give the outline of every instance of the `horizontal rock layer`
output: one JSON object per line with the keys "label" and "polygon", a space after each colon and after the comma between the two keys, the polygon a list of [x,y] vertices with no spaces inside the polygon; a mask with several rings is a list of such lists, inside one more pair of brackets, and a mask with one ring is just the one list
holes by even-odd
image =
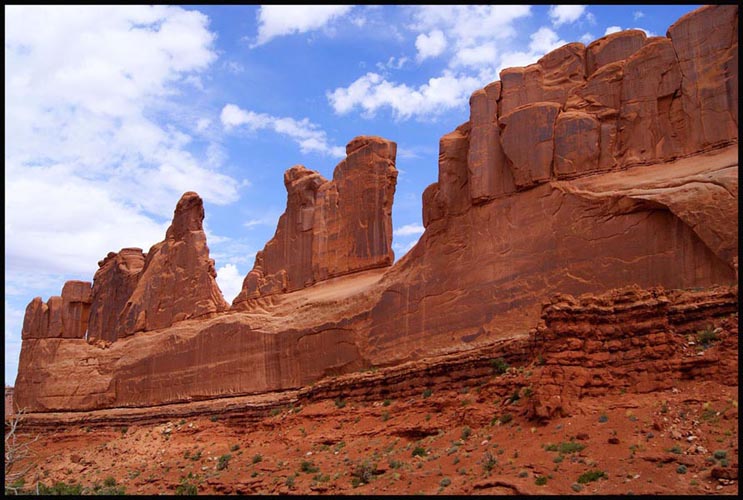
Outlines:
{"label": "horizontal rock layer", "polygon": [[[189,195],[165,240],[143,256],[133,255],[114,270],[104,261],[96,279],[118,290],[134,289],[121,311],[103,321],[93,292],[96,329],[122,326],[113,343],[88,343],[82,338],[84,314],[38,301],[29,306],[16,390],[18,402],[35,411],[93,410],[98,408],[137,407],[297,388],[324,377],[370,366],[387,366],[525,334],[539,319],[543,299],[557,293],[598,293],[629,285],[686,289],[736,284],[738,279],[737,6],[705,6],[682,18],[669,29],[669,37],[647,37],[635,32],[611,35],[589,45],[571,44],[546,55],[536,65],[504,71],[499,80],[472,95],[470,120],[440,140],[438,181],[423,192],[424,234],[410,252],[390,268],[391,201],[394,188],[394,143],[370,137],[352,141],[331,182],[300,166],[286,171],[287,210],[229,313],[223,311],[200,224],[204,211]],[[62,325],[63,309],[73,320],[71,329],[48,325]],[[184,296],[174,294],[175,286],[190,292]],[[355,174],[368,180],[350,183]],[[110,304],[121,303],[114,292]],[[128,335],[146,329],[148,335]]]}

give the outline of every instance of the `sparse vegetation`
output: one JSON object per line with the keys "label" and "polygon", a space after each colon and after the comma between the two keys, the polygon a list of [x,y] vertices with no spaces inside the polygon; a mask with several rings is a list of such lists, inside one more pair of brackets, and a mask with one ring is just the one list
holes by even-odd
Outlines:
{"label": "sparse vegetation", "polygon": [[239,444],[235,444],[230,447],[230,451],[234,451],[232,452],[239,450],[240,447]]}
{"label": "sparse vegetation", "polygon": [[217,415],[213,415],[210,417],[210,421],[215,422],[219,421],[218,420],[218,416]]}
{"label": "sparse vegetation", "polygon": [[352,486],[355,488],[362,484],[366,484],[370,483],[374,476],[374,471],[376,470],[376,466],[369,460],[365,460],[356,464],[351,474],[352,476]]}
{"label": "sparse vegetation", "polygon": [[558,444],[548,444],[545,448],[546,451],[556,451],[562,454],[566,454],[575,453],[581,451],[586,447],[584,444],[572,441],[568,442],[562,442]]}
{"label": "sparse vegetation", "polygon": [[700,345],[705,349],[709,347],[718,340],[718,337],[711,325],[703,330],[698,331],[696,334],[696,342]]}
{"label": "sparse vegetation", "polygon": [[392,402],[390,399],[385,399],[383,403],[383,406],[390,406]]}
{"label": "sparse vegetation", "polygon": [[688,470],[686,466],[682,464],[677,467],[676,472],[679,474],[686,474],[687,470]]}
{"label": "sparse vegetation", "polygon": [[606,423],[608,420],[608,416],[604,414],[601,414],[598,419],[599,423]]}
{"label": "sparse vegetation", "polygon": [[226,469],[229,465],[229,462],[233,455],[229,454],[225,454],[221,456],[220,456],[218,460],[217,466],[217,470],[222,470]]}
{"label": "sparse vegetation", "polygon": [[535,484],[539,486],[545,485],[547,483],[547,479],[549,479],[545,476],[537,476],[535,480]]}
{"label": "sparse vegetation", "polygon": [[463,440],[467,440],[470,436],[472,432],[471,428],[467,426],[465,426],[462,430],[461,435],[461,439]]}
{"label": "sparse vegetation", "polygon": [[422,457],[426,455],[426,449],[420,446],[416,446],[413,450],[412,452],[412,456],[420,456]]}
{"label": "sparse vegetation", "polygon": [[336,398],[335,401],[335,406],[340,409],[345,407],[346,405],[346,401],[340,398]]}
{"label": "sparse vegetation", "polygon": [[577,480],[578,483],[583,484],[596,481],[603,478],[608,478],[607,474],[603,471],[597,470],[592,470],[581,474]]}
{"label": "sparse vegetation", "polygon": [[508,363],[502,358],[495,359],[491,359],[490,364],[492,369],[495,374],[500,375],[506,373],[509,367]]}
{"label": "sparse vegetation", "polygon": [[444,477],[440,482],[440,486],[443,488],[448,487],[451,483],[451,479],[447,477]]}
{"label": "sparse vegetation", "polygon": [[432,394],[432,390],[429,388],[427,388],[423,391],[422,396],[423,398],[427,398],[431,396]]}
{"label": "sparse vegetation", "polygon": [[676,454],[682,454],[683,451],[679,445],[675,445],[667,451]]}
{"label": "sparse vegetation", "polygon": [[501,424],[505,424],[510,422],[512,420],[513,416],[509,413],[504,413],[504,414],[500,416],[499,421]]}
{"label": "sparse vegetation", "polygon": [[713,454],[714,458],[718,460],[722,460],[727,458],[727,451],[725,450],[716,450]]}
{"label": "sparse vegetation", "polygon": [[302,472],[309,473],[315,473],[319,471],[319,467],[315,466],[313,462],[305,460],[301,462],[300,468]]}
{"label": "sparse vegetation", "polygon": [[482,462],[483,468],[485,472],[489,474],[497,464],[497,459],[490,451],[486,451],[484,455]]}
{"label": "sparse vegetation", "polygon": [[252,463],[255,464],[260,463],[263,459],[261,455],[259,454],[255,454],[252,459]]}

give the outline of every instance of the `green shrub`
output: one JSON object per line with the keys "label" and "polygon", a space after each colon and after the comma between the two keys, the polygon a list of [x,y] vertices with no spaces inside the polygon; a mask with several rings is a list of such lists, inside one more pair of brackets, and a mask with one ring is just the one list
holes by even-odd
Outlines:
{"label": "green shrub", "polygon": [[545,476],[538,476],[535,480],[535,484],[539,486],[545,485],[547,482],[547,477]]}
{"label": "green shrub", "polygon": [[440,482],[440,486],[443,488],[447,487],[451,484],[451,480],[447,477],[444,477]]}
{"label": "green shrub", "polygon": [[678,454],[682,454],[683,452],[683,451],[679,445],[675,445],[669,450],[671,453]]}
{"label": "green shrub", "polygon": [[295,476],[293,475],[291,475],[286,478],[285,483],[286,486],[293,489],[294,488]]}
{"label": "green shrub", "polygon": [[426,449],[420,446],[416,446],[413,450],[412,452],[412,456],[419,456],[424,457],[426,454]]}
{"label": "green shrub", "polygon": [[259,454],[257,454],[253,456],[252,461],[253,464],[256,464],[262,461],[262,456]]}
{"label": "green shrub", "polygon": [[390,413],[387,411],[383,411],[381,415],[382,421],[386,421],[389,420],[390,416]]}
{"label": "green shrub", "polygon": [[216,415],[212,415],[210,418],[211,421],[213,422],[217,422],[218,420],[218,416]]}
{"label": "green shrub", "polygon": [[314,462],[303,460],[301,464],[300,468],[302,472],[309,473],[315,473],[319,471],[319,468],[312,463]]}
{"label": "green shrub", "polygon": [[390,399],[385,399],[383,403],[383,406],[390,406],[392,402]]}
{"label": "green shrub", "polygon": [[727,458],[727,451],[725,450],[716,450],[713,454],[713,455],[715,459],[720,460]]}
{"label": "green shrub", "polygon": [[504,373],[508,370],[509,366],[507,362],[502,358],[498,358],[496,359],[491,359],[490,362],[491,367],[495,373],[499,375]]}
{"label": "green shrub", "polygon": [[558,444],[550,444],[545,447],[545,451],[556,451],[562,454],[568,454],[575,453],[581,451],[586,447],[584,444],[572,441],[568,442],[562,442]]}
{"label": "green shrub", "polygon": [[112,476],[107,476],[104,480],[104,486],[108,487],[112,487],[116,486],[116,479]]}
{"label": "green shrub", "polygon": [[239,450],[240,447],[239,444],[235,444],[230,447],[230,451],[234,451],[232,452]]}
{"label": "green shrub", "polygon": [[432,390],[429,388],[427,388],[423,391],[422,396],[423,398],[427,398],[431,396],[432,394]]}
{"label": "green shrub", "polygon": [[335,406],[338,408],[343,408],[346,406],[346,402],[342,399],[340,398],[336,398],[335,401]]}
{"label": "green shrub", "polygon": [[201,458],[202,452],[201,450],[197,450],[195,454],[191,455],[190,459],[193,461],[197,461]]}
{"label": "green shrub", "polygon": [[698,331],[696,334],[696,341],[702,346],[706,348],[710,346],[714,342],[718,340],[717,334],[716,334],[711,326],[703,330]]}
{"label": "green shrub", "polygon": [[503,424],[509,423],[512,419],[513,418],[511,414],[507,413],[504,413],[499,419],[500,423]]}
{"label": "green shrub", "polygon": [[485,472],[490,473],[497,463],[497,459],[492,454],[489,450],[484,455],[482,462],[483,468]]}
{"label": "green shrub", "polygon": [[232,454],[225,454],[221,456],[218,458],[217,470],[223,470],[227,468],[229,464],[229,460],[232,458]]}
{"label": "green shrub", "polygon": [[73,495],[78,496],[82,495],[82,485],[78,484],[69,484],[62,482],[56,482],[50,488],[40,483],[38,486],[38,491],[40,495]]}
{"label": "green shrub", "polygon": [[368,460],[364,460],[364,461],[357,463],[351,473],[352,477],[352,484],[354,483],[353,479],[357,480],[354,487],[358,486],[362,483],[366,484],[370,483],[373,478],[376,467],[373,463]]}
{"label": "green shrub", "polygon": [[600,415],[598,420],[600,423],[604,423],[608,421],[608,417],[605,414],[601,414],[603,415]]}
{"label": "green shrub", "polygon": [[591,482],[596,481],[603,478],[608,478],[607,474],[603,471],[597,470],[592,470],[584,473],[578,478],[577,482],[581,484],[585,484]]}
{"label": "green shrub", "polygon": [[677,467],[676,472],[679,474],[686,474],[687,470],[688,470],[686,466],[682,464]]}
{"label": "green shrub", "polygon": [[471,428],[470,428],[467,426],[465,426],[462,430],[461,435],[461,439],[463,440],[467,440],[470,436],[472,432]]}

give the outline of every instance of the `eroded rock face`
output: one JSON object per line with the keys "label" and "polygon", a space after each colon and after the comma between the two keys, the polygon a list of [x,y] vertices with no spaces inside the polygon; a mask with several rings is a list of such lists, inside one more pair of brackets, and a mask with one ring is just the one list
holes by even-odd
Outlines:
{"label": "eroded rock face", "polygon": [[396,144],[378,137],[356,137],[346,147],[347,158],[336,166],[332,182],[299,164],[286,171],[284,181],[287,192],[287,208],[279,220],[275,235],[257,255],[254,267],[245,278],[241,292],[232,303],[235,308],[247,308],[246,300],[298,290],[327,279],[363,270],[392,265],[395,257],[390,245],[392,240],[391,211],[397,176],[395,166]]}
{"label": "eroded rock face", "polygon": [[[195,192],[187,192],[180,199],[175,209],[173,221],[166,233],[166,239],[152,247],[147,254],[136,286],[120,314],[116,330],[116,339],[141,331],[148,331],[167,327],[182,320],[209,316],[214,313],[226,310],[228,306],[215,280],[216,276],[213,259],[209,259],[209,252],[203,227],[204,210],[201,198]],[[131,264],[138,265],[136,256]]]}
{"label": "eroded rock face", "polygon": [[34,298],[28,305],[25,313],[21,339],[61,338],[78,339],[83,337],[87,329],[91,302],[91,283],[81,281],[67,281],[63,287],[61,296],[52,296],[45,304],[40,297]]}
{"label": "eroded rock face", "polygon": [[545,419],[570,414],[572,405],[582,397],[599,396],[623,389],[642,393],[671,389],[677,381],[690,378],[715,379],[726,384],[737,385],[737,326],[730,320],[723,323],[734,333],[723,338],[701,359],[693,349],[687,351],[685,335],[695,333],[709,327],[715,318],[729,318],[736,313],[737,288],[723,288],[700,291],[682,291],[657,288],[643,290],[638,287],[629,287],[599,295],[587,294],[577,297],[559,294],[543,306],[542,317],[534,335],[537,352],[545,364],[534,386],[536,390],[529,402],[529,414],[536,418]]}
{"label": "eroded rock face", "polygon": [[[182,200],[166,240],[150,249],[122,317],[123,335],[144,329],[171,327],[104,346],[91,345],[79,338],[50,338],[47,331],[65,329],[63,298],[36,299],[28,307],[16,393],[27,407],[42,411],[141,406],[300,387],[324,375],[358,370],[363,366],[390,365],[488,341],[524,339],[539,319],[544,299],[555,294],[599,294],[620,287],[687,289],[736,284],[738,277],[738,132],[728,125],[737,119],[737,68],[730,54],[737,54],[737,6],[702,7],[672,26],[671,37],[642,38],[634,34],[611,37],[587,49],[577,44],[548,55],[532,66],[502,73],[502,80],[472,95],[471,120],[440,140],[438,180],[423,192],[424,235],[396,265],[383,269],[392,262],[390,209],[395,185],[394,143],[366,136],[352,141],[331,182],[301,165],[286,171],[287,207],[273,238],[260,253],[230,314],[212,315],[221,309],[200,223],[204,209],[192,196]],[[600,354],[637,349],[613,329],[602,347],[586,342],[579,350]],[[733,368],[694,364],[670,370],[654,361],[649,348],[650,361],[636,366],[672,375]],[[643,330],[639,342],[673,352],[676,338]],[[692,297],[683,312],[688,324],[696,305],[710,303],[704,294]],[[576,372],[576,386],[590,391],[594,374]],[[650,323],[653,330],[677,326],[670,314]],[[566,339],[569,355],[555,357],[554,366],[581,352],[572,349],[575,339]],[[560,410],[544,394],[543,415]],[[600,326],[602,336],[613,320],[585,320]],[[177,322],[196,313],[207,311],[202,321]],[[610,311],[618,322],[630,318],[619,309]],[[100,283],[111,273],[103,262]],[[652,309],[664,306],[656,293]],[[647,387],[664,382],[655,376]],[[590,58],[592,71],[581,70]]]}
{"label": "eroded rock face", "polygon": [[145,263],[145,255],[140,248],[124,248],[118,254],[112,252],[103,260],[99,262],[99,268],[94,277],[90,318],[88,329],[88,342],[99,340],[114,342],[117,338],[120,315],[134,291],[138,282]]}

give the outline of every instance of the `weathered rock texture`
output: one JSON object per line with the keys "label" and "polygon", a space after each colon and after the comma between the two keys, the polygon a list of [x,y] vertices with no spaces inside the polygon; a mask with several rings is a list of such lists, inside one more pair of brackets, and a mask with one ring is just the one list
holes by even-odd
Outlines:
{"label": "weathered rock texture", "polygon": [[22,332],[22,339],[62,338],[75,339],[83,338],[87,328],[90,313],[91,297],[91,283],[81,281],[67,281],[64,285],[60,296],[52,296],[45,304],[40,297],[34,298],[26,308]]}
{"label": "weathered rock texture", "polygon": [[98,339],[110,342],[115,341],[120,331],[120,315],[135,290],[145,263],[145,255],[140,248],[126,248],[117,253],[110,252],[105,259],[99,262],[99,268],[94,277],[90,318],[88,329],[88,340],[93,343]]}
{"label": "weathered rock texture", "polygon": [[[643,393],[670,389],[682,379],[713,380],[728,385],[738,385],[737,336],[737,288],[724,288],[694,292],[673,291],[656,288],[647,290],[631,287],[598,296],[587,294],[577,298],[567,295],[558,295],[544,306],[540,323],[535,332],[536,351],[545,365],[533,385],[535,392],[530,401],[530,413],[537,418],[546,418],[569,413],[571,404],[583,397],[598,396],[623,390]],[[703,345],[695,334],[708,330],[708,345]],[[713,326],[723,318],[725,328]]]}
{"label": "weathered rock texture", "polygon": [[397,175],[395,167],[396,144],[378,137],[365,136],[355,138],[346,147],[347,158],[336,166],[332,181],[327,180],[318,173],[298,164],[284,173],[284,183],[288,193],[285,213],[280,218],[275,235],[257,255],[254,267],[245,278],[242,290],[232,303],[235,307],[243,310],[249,308],[248,299],[295,291],[321,281],[359,271],[388,266],[393,263],[391,213]]}
{"label": "weathered rock texture", "polygon": [[[377,138],[354,139],[330,182],[303,167],[292,167],[285,176],[289,200],[274,237],[259,256],[229,314],[212,314],[221,308],[201,230],[202,207],[186,197],[165,241],[149,250],[134,291],[121,312],[116,342],[91,345],[80,339],[46,335],[50,307],[38,300],[29,307],[16,389],[19,401],[38,412],[145,406],[298,388],[324,376],[389,365],[524,335],[540,318],[542,300],[555,294],[597,294],[629,285],[685,289],[736,284],[738,276],[737,6],[705,6],[672,25],[668,37],[645,38],[637,33],[611,35],[588,46],[573,43],[544,56],[536,65],[504,71],[500,80],[472,94],[470,120],[440,140],[439,179],[423,192],[424,234],[410,252],[391,268],[389,213],[394,186],[394,144]],[[121,338],[129,333],[157,328],[161,331]],[[203,316],[202,321],[176,321]]]}
{"label": "weathered rock texture", "polygon": [[[214,260],[209,258],[209,250],[203,228],[204,211],[202,199],[195,192],[187,192],[180,199],[175,209],[173,221],[166,233],[166,239],[150,248],[136,286],[120,314],[116,330],[118,338],[141,331],[148,331],[164,328],[184,319],[202,318],[227,309],[229,305],[224,299],[215,279],[216,275]],[[132,265],[137,266],[137,258],[133,257]]]}

